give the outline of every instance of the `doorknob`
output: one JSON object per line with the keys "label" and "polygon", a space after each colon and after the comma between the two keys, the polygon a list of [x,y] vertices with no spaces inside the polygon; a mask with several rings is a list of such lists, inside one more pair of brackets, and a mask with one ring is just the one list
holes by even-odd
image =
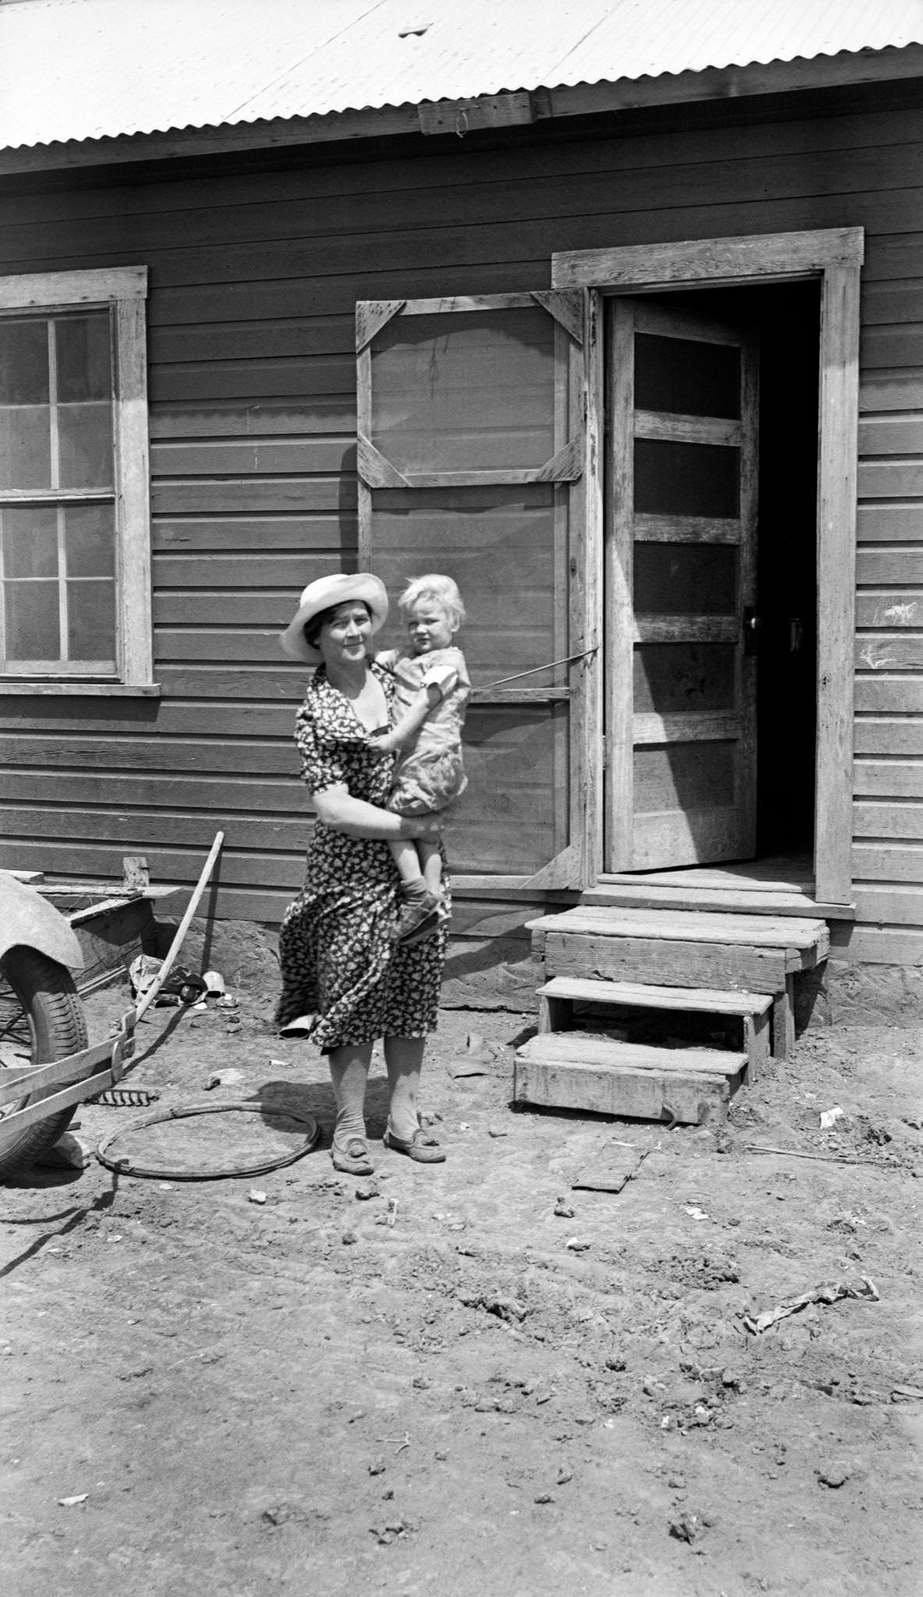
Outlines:
{"label": "doorknob", "polygon": [[746,655],[756,655],[758,651],[762,620],[753,606],[744,607],[743,616],[743,633],[744,651]]}

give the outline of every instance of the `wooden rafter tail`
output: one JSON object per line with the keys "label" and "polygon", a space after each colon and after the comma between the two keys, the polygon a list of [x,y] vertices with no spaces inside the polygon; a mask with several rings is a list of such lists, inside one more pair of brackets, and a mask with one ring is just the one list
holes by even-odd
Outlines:
{"label": "wooden rafter tail", "polygon": [[360,431],[357,435],[357,470],[362,481],[370,488],[405,488],[409,486],[408,481]]}
{"label": "wooden rafter tail", "polygon": [[530,292],[533,300],[544,308],[578,345],[582,345],[585,337],[584,300],[582,292],[578,290],[557,290],[541,291],[535,290]]}
{"label": "wooden rafter tail", "polygon": [[356,351],[361,352],[390,320],[402,310],[406,303],[406,299],[380,301],[358,302],[356,306],[355,319]]}
{"label": "wooden rafter tail", "polygon": [[572,482],[578,480],[582,474],[583,464],[583,439],[581,434],[571,440],[537,471],[529,480],[544,482]]}

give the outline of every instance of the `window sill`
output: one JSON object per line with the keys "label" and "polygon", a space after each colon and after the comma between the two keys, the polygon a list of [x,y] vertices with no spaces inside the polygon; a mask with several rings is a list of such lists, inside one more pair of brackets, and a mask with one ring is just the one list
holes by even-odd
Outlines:
{"label": "window sill", "polygon": [[160,698],[162,690],[159,683],[137,684],[126,684],[114,682],[82,682],[74,681],[3,678],[0,682],[0,696],[28,696],[137,697]]}

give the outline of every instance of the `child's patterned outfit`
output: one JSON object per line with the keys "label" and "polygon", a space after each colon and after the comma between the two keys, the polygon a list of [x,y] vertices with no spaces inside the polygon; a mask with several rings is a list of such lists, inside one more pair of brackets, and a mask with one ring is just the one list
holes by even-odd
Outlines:
{"label": "child's patterned outfit", "polygon": [[441,811],[462,795],[467,785],[463,764],[461,736],[470,689],[470,682],[463,653],[457,647],[446,647],[419,655],[409,655],[397,650],[385,651],[376,657],[379,663],[393,673],[395,684],[394,720],[398,721],[429,682],[443,680],[450,671],[455,673],[457,682],[441,701],[430,710],[412,745],[399,755],[393,783],[387,802],[387,808],[402,815],[422,815]]}

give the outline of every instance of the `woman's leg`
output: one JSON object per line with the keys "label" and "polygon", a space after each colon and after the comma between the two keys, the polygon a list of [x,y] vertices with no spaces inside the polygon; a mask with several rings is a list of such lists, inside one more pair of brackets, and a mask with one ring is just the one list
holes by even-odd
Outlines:
{"label": "woman's leg", "polygon": [[389,1128],[401,1140],[409,1141],[419,1128],[418,1099],[420,1076],[426,1039],[392,1036],[384,1038],[384,1049],[390,1091],[389,1108]]}
{"label": "woman's leg", "polygon": [[350,1138],[366,1139],[364,1112],[365,1094],[373,1047],[369,1044],[348,1044],[330,1050],[328,1057],[331,1078],[337,1110],[334,1132],[334,1151],[345,1151]]}

